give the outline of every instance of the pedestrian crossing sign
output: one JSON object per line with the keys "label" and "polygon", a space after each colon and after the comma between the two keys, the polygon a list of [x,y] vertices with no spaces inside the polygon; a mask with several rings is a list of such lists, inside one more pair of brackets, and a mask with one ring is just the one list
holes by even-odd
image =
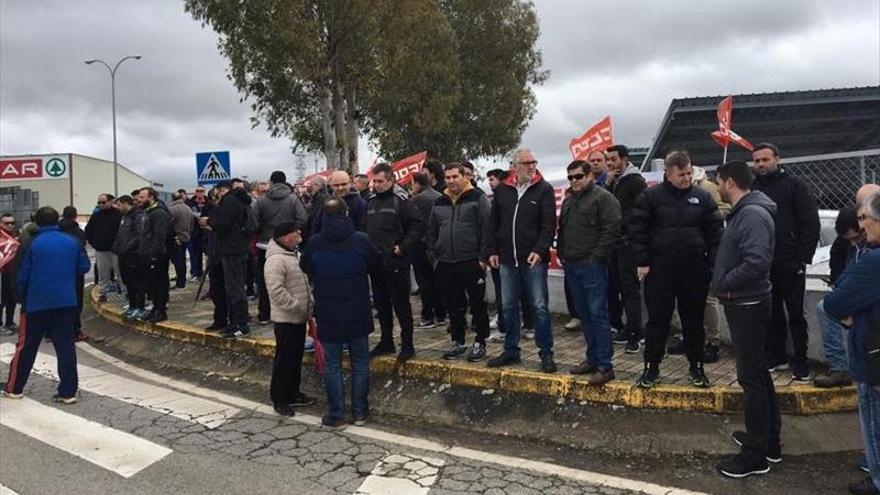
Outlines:
{"label": "pedestrian crossing sign", "polygon": [[224,180],[231,180],[230,156],[228,151],[217,151],[215,152],[202,152],[196,154],[196,161],[197,181],[199,185],[212,185]]}

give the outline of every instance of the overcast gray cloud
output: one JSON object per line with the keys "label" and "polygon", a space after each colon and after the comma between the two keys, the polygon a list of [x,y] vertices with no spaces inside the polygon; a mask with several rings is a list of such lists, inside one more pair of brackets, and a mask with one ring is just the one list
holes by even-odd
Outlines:
{"label": "overcast gray cloud", "polygon": [[[699,0],[634,1],[538,0],[536,4],[542,28],[540,43],[551,78],[538,91],[538,111],[523,138],[549,168],[557,168],[568,161],[567,141],[604,115],[612,115],[616,140],[633,146],[649,146],[671,99],[677,97],[872,85],[880,84],[880,3],[876,0],[703,1]],[[290,169],[293,160],[287,140],[270,138],[264,128],[250,129],[250,112],[226,77],[226,62],[218,52],[216,35],[192,19],[177,0],[41,1],[0,1],[0,154],[72,151],[111,159],[109,76],[103,67],[83,65],[84,60],[96,57],[112,62],[128,54],[143,54],[142,61],[127,61],[117,75],[117,101],[120,162],[150,178],[170,186],[192,185],[195,151],[230,149],[235,174],[261,177],[280,166]],[[373,158],[363,144],[364,167]]]}

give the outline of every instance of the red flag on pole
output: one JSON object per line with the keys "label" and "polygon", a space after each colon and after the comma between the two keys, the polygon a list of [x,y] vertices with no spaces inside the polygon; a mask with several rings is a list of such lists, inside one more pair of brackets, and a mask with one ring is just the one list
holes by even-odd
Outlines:
{"label": "red flag on pole", "polygon": [[585,160],[591,151],[598,150],[603,151],[613,145],[613,141],[612,124],[610,116],[606,116],[580,136],[572,139],[569,144],[573,158],[577,160]]}
{"label": "red flag on pole", "polygon": [[[419,172],[424,165],[427,158],[427,150],[410,156],[395,162],[391,164],[392,169],[394,170],[396,181],[399,185],[404,185],[412,181],[413,174]],[[372,167],[371,170],[367,173],[368,177],[372,178]]]}
{"label": "red flag on pole", "polygon": [[721,146],[726,148],[732,141],[748,150],[753,150],[753,145],[746,139],[732,131],[732,109],[733,103],[732,96],[728,96],[719,103],[717,110],[718,130],[711,133],[711,137]]}
{"label": "red flag on pole", "polygon": [[18,240],[16,240],[13,236],[2,230],[0,230],[0,271],[2,271],[12,262],[15,257],[20,245]]}

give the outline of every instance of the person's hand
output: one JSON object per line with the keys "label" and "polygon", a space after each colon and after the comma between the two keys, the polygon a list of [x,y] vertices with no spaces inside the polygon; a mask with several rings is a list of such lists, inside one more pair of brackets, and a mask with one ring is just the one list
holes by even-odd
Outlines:
{"label": "person's hand", "polygon": [[639,281],[643,280],[647,277],[650,272],[650,266],[639,266],[637,269],[637,276]]}
{"label": "person's hand", "polygon": [[488,260],[488,265],[494,269],[498,269],[500,264],[500,259],[498,255],[491,255]]}
{"label": "person's hand", "polygon": [[485,272],[487,265],[485,262],[481,261],[479,261],[479,264],[481,271]]}
{"label": "person's hand", "polygon": [[207,227],[208,218],[206,217],[201,217],[198,219],[198,223],[201,228],[203,228]]}
{"label": "person's hand", "polygon": [[846,328],[850,328],[854,325],[854,321],[852,316],[848,316],[842,320],[841,321],[843,327]]}
{"label": "person's hand", "polygon": [[402,256],[402,252],[399,245],[395,245],[393,248],[393,253],[398,256]]}
{"label": "person's hand", "polygon": [[534,252],[531,252],[528,257],[527,259],[528,265],[529,263],[530,268],[533,268],[540,263],[541,263],[542,259],[540,255]]}

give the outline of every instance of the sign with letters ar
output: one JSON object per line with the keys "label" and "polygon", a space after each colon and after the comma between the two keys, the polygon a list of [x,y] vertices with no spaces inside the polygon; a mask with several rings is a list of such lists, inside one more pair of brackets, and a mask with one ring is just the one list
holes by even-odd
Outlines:
{"label": "sign with letters ar", "polygon": [[224,180],[231,180],[231,174],[230,155],[228,151],[218,151],[214,152],[202,152],[196,154],[196,163],[197,181],[199,185],[212,185]]}
{"label": "sign with letters ar", "polygon": [[69,155],[48,155],[46,156],[34,156],[4,157],[0,158],[0,180],[36,180],[65,179],[69,177]]}

